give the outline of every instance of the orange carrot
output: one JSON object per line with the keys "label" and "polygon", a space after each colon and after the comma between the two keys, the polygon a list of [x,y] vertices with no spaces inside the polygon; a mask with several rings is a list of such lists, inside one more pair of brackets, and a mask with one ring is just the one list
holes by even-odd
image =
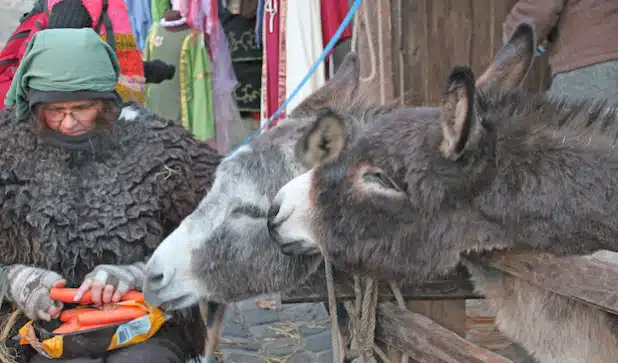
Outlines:
{"label": "orange carrot", "polygon": [[[78,288],[51,288],[49,296],[51,300],[60,301],[66,303],[75,303],[74,298],[77,292]],[[87,291],[79,302],[83,304],[87,304],[92,303],[92,299],[91,292]]]}
{"label": "orange carrot", "polygon": [[63,324],[51,333],[58,334],[69,334],[81,331],[98,328],[99,327],[107,326],[109,324],[97,324],[93,325],[81,326],[78,322],[75,318]]}
{"label": "orange carrot", "polygon": [[144,294],[141,292],[136,291],[132,290],[133,291],[128,291],[121,299],[121,301],[125,301],[134,300],[137,302],[143,302],[145,301]]}
{"label": "orange carrot", "polygon": [[[49,297],[53,300],[60,301],[66,303],[77,303],[73,300],[78,290],[77,288],[51,288]],[[133,290],[127,292],[121,299],[121,301],[134,300],[140,302],[144,302],[144,297],[143,293]],[[84,294],[79,302],[81,304],[92,304],[92,295],[90,290]]]}
{"label": "orange carrot", "polygon": [[77,332],[86,330],[95,329],[101,327],[107,326],[111,324],[93,324],[95,325],[91,325],[79,326],[77,330],[76,330]]}
{"label": "orange carrot", "polygon": [[140,307],[130,306],[121,306],[116,308],[107,310],[101,310],[79,314],[77,317],[78,324],[82,326],[100,324],[111,324],[129,321],[148,314],[146,310]]}
{"label": "orange carrot", "polygon": [[52,333],[57,334],[67,334],[76,331],[79,327],[79,325],[76,318],[73,318],[66,322],[52,332]]}
{"label": "orange carrot", "polygon": [[68,322],[73,318],[77,317],[77,316],[86,312],[96,311],[99,309],[91,308],[76,308],[72,309],[69,309],[62,311],[61,315],[59,320],[63,322]]}

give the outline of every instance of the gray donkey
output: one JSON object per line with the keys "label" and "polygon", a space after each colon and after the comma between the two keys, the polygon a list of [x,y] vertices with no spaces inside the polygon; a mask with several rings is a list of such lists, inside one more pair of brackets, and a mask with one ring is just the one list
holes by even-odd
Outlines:
{"label": "gray donkey", "polygon": [[[272,198],[285,183],[327,159],[333,150],[340,148],[342,135],[334,134],[340,129],[321,121],[324,115],[332,114],[331,109],[347,116],[343,119],[349,132],[346,138],[350,139],[366,120],[373,120],[378,114],[389,112],[388,108],[365,107],[358,90],[360,67],[356,54],[349,54],[330,81],[300,104],[276,127],[254,139],[251,144],[243,147],[222,161],[217,170],[212,188],[196,209],[159,245],[147,264],[147,276],[143,289],[149,303],[174,310],[195,304],[200,299],[221,302],[232,302],[265,293],[279,292],[299,286],[317,270],[322,261],[322,256],[290,256],[283,254],[276,243],[271,239],[267,226],[267,215]],[[320,131],[321,138],[305,137],[309,130]]]}
{"label": "gray donkey", "polygon": [[550,292],[477,263],[479,255],[495,249],[515,248],[540,250],[563,256],[589,254],[601,249],[618,250],[618,155],[615,151],[618,134],[617,110],[601,102],[569,102],[550,98],[543,94],[527,94],[517,89],[531,66],[536,45],[534,27],[521,23],[487,71],[476,82],[470,67],[457,66],[450,74],[440,107],[425,110],[403,109],[381,116],[364,129],[353,145],[348,145],[346,124],[333,115],[323,122],[339,125],[342,147],[332,150],[330,161],[292,180],[277,193],[270,211],[269,228],[284,252],[291,255],[311,255],[323,251],[339,269],[371,275],[381,280],[403,279],[422,282],[451,270],[462,261],[469,269],[476,289],[496,307],[498,328],[544,363],[606,363],[618,361],[618,317]]}

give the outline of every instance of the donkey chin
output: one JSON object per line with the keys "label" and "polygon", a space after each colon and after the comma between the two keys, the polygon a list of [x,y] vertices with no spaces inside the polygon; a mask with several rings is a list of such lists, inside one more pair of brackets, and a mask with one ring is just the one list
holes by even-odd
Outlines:
{"label": "donkey chin", "polygon": [[310,194],[313,172],[310,171],[301,175],[290,181],[281,188],[276,195],[271,205],[268,215],[268,229],[272,239],[278,244],[284,254],[289,255],[315,255],[321,253],[319,246],[315,241],[311,229],[311,207]]}

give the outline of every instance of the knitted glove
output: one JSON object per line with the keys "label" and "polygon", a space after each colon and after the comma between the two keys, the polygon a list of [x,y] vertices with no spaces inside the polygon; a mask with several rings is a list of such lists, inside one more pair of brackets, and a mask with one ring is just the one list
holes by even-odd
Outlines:
{"label": "knitted glove", "polygon": [[173,79],[175,72],[175,67],[164,62],[158,59],[151,61],[144,61],[144,74],[146,83],[160,83],[166,80]]}
{"label": "knitted glove", "polygon": [[129,291],[142,286],[145,274],[145,263],[140,262],[130,265],[99,265],[91,272],[86,276],[75,297],[75,300],[79,300],[88,290],[91,290],[93,303],[97,304],[117,302]]}
{"label": "knitted glove", "polygon": [[24,311],[26,316],[34,321],[40,319],[50,321],[51,315],[55,315],[61,311],[63,304],[57,301],[52,301],[49,297],[50,287],[63,287],[66,282],[60,275],[52,271],[17,264],[6,267],[7,271],[9,286],[9,298],[20,308]]}

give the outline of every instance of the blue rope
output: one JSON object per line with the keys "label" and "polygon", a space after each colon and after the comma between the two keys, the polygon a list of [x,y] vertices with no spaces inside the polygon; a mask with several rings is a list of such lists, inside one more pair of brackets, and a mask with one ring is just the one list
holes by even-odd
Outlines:
{"label": "blue rope", "polygon": [[326,57],[331,51],[340,38],[345,29],[351,21],[364,0],[355,0],[354,2],[340,26],[323,51],[319,58],[309,70],[303,79],[286,100],[261,128],[248,136],[243,143],[231,151],[228,155],[231,155],[241,147],[249,143],[254,138],[258,136],[265,129],[272,124],[273,121],[278,117],[288,104],[296,95],[310,78],[320,64],[324,61]]}

